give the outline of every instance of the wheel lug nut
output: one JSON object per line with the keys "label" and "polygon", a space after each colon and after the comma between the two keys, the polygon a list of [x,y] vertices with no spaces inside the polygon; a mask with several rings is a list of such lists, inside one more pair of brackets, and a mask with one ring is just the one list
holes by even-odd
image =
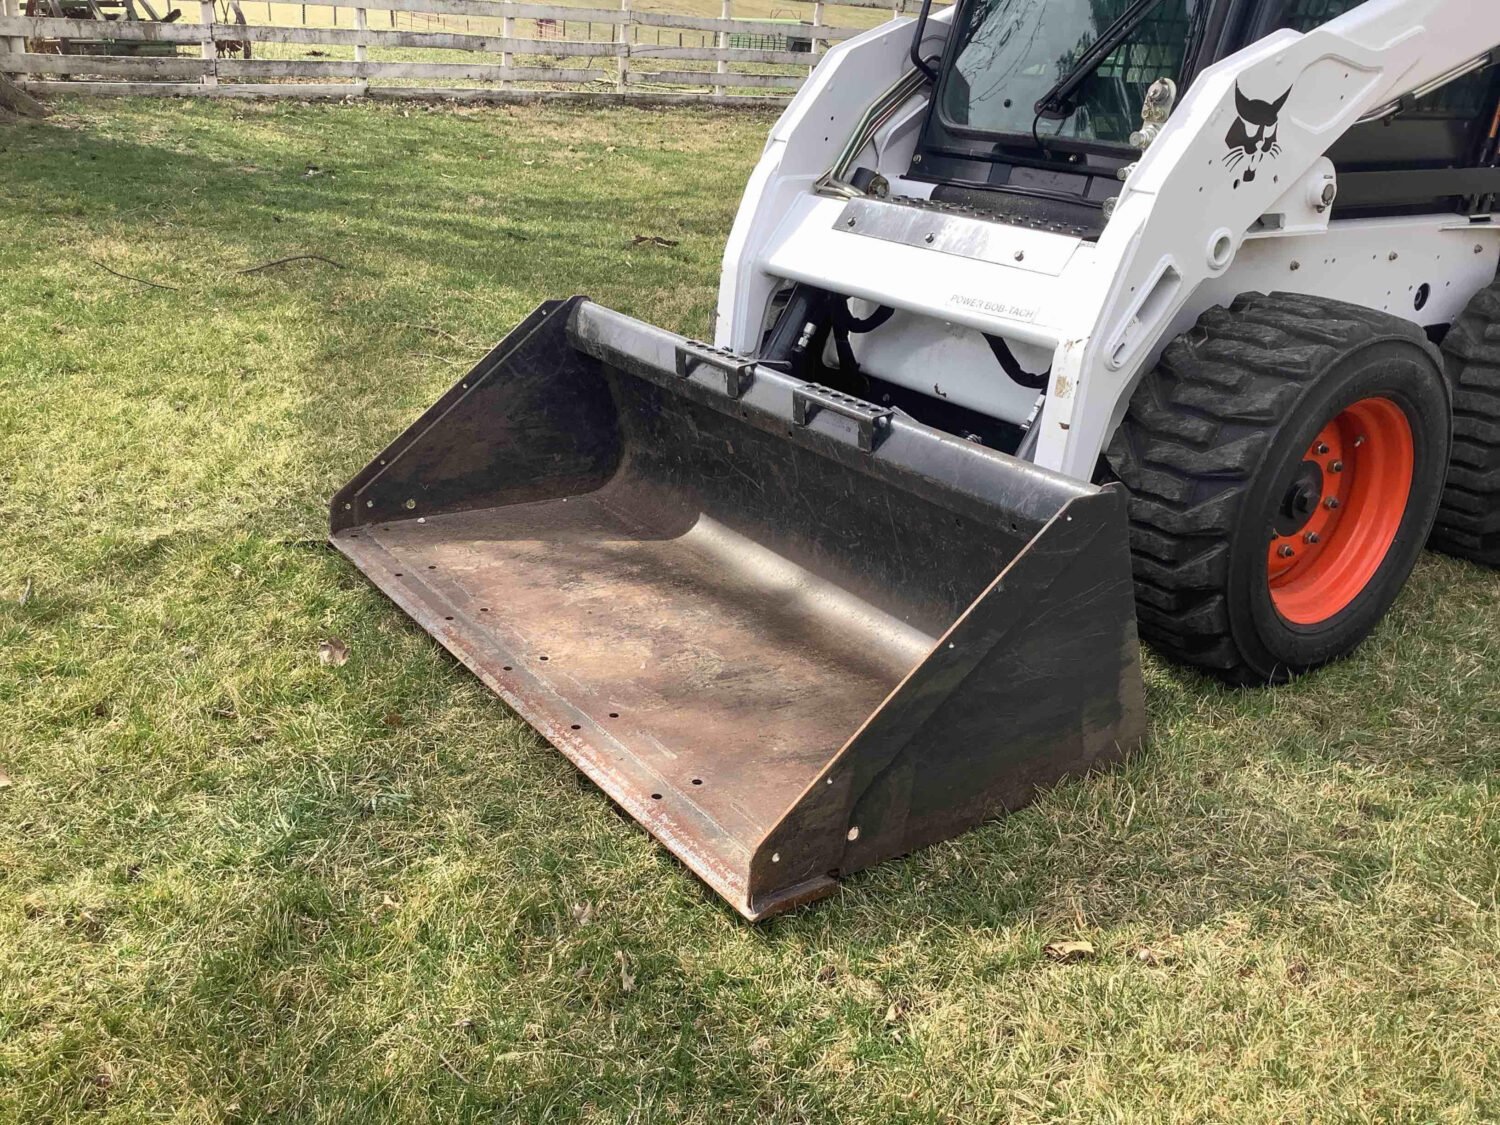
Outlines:
{"label": "wheel lug nut", "polygon": [[1329,446],[1325,443],[1321,442],[1317,444],[1316,449],[1317,454],[1321,455],[1325,455],[1330,451]]}
{"label": "wheel lug nut", "polygon": [[1343,471],[1344,466],[1342,460],[1334,460],[1329,467],[1330,471],[1334,473],[1339,473]]}
{"label": "wheel lug nut", "polygon": [[1340,501],[1335,497],[1329,497],[1324,502],[1325,509],[1334,510],[1340,508]]}
{"label": "wheel lug nut", "polygon": [[1315,532],[1307,532],[1304,536],[1304,542],[1310,545],[1314,545],[1320,542],[1320,536]]}
{"label": "wheel lug nut", "polygon": [[1289,545],[1284,545],[1279,548],[1277,553],[1280,558],[1290,558],[1294,556],[1295,552],[1294,548]]}

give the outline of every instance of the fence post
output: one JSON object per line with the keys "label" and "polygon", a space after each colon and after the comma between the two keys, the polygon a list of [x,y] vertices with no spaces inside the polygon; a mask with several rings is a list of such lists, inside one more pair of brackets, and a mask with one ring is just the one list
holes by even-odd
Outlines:
{"label": "fence post", "polygon": [[[717,33],[716,43],[721,53],[716,65],[716,73],[725,75],[728,71],[728,64],[727,59],[722,53],[728,49],[729,35],[728,30]],[[721,18],[726,20],[732,18],[733,5],[732,0],[722,0],[721,7]],[[720,84],[713,87],[713,96],[718,97],[724,97],[726,88]]]}
{"label": "fence post", "polygon": [[[502,19],[502,37],[506,40],[513,39],[515,34],[515,17],[506,14]],[[503,50],[501,54],[501,64],[503,68],[510,69],[514,64],[514,54],[508,50]],[[500,89],[509,88],[510,84],[509,80],[502,79],[498,84]]]}
{"label": "fence post", "polygon": [[201,43],[201,57],[210,64],[202,78],[202,84],[209,87],[215,87],[219,84],[216,71],[217,51],[214,35],[214,26],[216,15],[213,0],[200,0],[200,21],[206,28],[206,36]]}
{"label": "fence post", "polygon": [[617,56],[617,92],[622,94],[626,91],[629,80],[629,60],[633,27],[631,15],[631,0],[621,0],[620,8],[624,18],[619,25],[619,34],[617,38],[620,45],[620,52]]}
{"label": "fence post", "polygon": [[[26,45],[25,38],[20,36],[6,38],[0,41],[6,49],[0,52],[0,57],[6,54],[13,54],[17,55],[25,53]],[[22,0],[0,0],[0,14],[10,17],[19,17],[22,13]],[[4,65],[0,65],[0,73],[7,69]]]}
{"label": "fence post", "polygon": [[[366,33],[368,29],[367,9],[357,6],[354,10],[354,22],[357,35],[354,50],[354,58],[357,65],[367,62],[368,50]],[[368,74],[362,68],[358,68],[355,84],[361,94],[367,93],[369,84]]]}
{"label": "fence post", "polygon": [[[818,35],[818,29],[823,25],[824,7],[823,0],[818,0],[813,4],[812,23],[813,29],[810,44],[810,52],[815,58],[823,53],[823,42]],[[816,65],[815,61],[809,69],[809,75]]]}

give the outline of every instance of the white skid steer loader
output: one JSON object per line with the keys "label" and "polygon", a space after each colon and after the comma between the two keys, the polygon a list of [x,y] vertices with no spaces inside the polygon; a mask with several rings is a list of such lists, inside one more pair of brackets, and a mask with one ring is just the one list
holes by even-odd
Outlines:
{"label": "white skid steer loader", "polygon": [[713,888],[753,920],[829,893],[839,875],[909,851],[1024,803],[1039,787],[1129,753],[1145,733],[1136,628],[1162,652],[1240,684],[1273,683],[1350,653],[1388,610],[1425,543],[1494,566],[1500,559],[1500,230],[1491,213],[1500,189],[1500,2],[1481,0],[961,0],[948,10],[890,22],[830,51],[775,126],[728,237],[713,344],[683,339],[577,298],[543,305],[333,499],[332,542]]}

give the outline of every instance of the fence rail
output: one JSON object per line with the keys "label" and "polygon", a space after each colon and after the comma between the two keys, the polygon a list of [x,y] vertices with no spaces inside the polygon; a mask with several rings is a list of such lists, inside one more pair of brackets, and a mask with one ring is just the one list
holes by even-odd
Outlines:
{"label": "fence rail", "polygon": [[161,19],[151,0],[0,0],[0,70],[34,92],[232,96],[518,98],[615,96],[624,99],[705,100],[733,105],[785,98],[801,84],[825,48],[906,12],[915,0],[778,0],[775,9],[761,3],[753,17],[735,17],[732,0],[698,11],[636,10],[628,0],[610,8],[488,0],[363,0],[357,5],[329,0],[216,0],[178,0],[199,22],[182,22],[182,11]]}

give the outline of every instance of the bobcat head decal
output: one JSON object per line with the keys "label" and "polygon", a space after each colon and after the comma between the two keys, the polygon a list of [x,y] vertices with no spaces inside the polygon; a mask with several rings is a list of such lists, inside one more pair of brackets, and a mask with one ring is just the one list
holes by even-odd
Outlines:
{"label": "bobcat head decal", "polygon": [[1265,160],[1279,155],[1281,148],[1277,139],[1280,113],[1291,92],[1290,88],[1274,101],[1261,101],[1247,97],[1236,82],[1235,95],[1237,116],[1226,137],[1228,150],[1223,159],[1226,166],[1232,169],[1245,165],[1242,177],[1245,182],[1254,182],[1258,166]]}

